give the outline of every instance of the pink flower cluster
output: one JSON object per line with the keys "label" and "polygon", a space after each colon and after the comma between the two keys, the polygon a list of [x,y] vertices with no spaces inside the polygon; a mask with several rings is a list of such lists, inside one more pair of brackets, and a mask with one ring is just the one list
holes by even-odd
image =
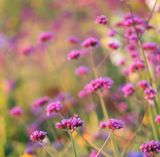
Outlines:
{"label": "pink flower cluster", "polygon": [[90,38],[85,39],[82,43],[81,45],[86,48],[93,47],[97,46],[99,43],[97,39],[93,37],[88,37]]}
{"label": "pink flower cluster", "polygon": [[46,96],[36,99],[32,106],[35,107],[41,107],[48,103],[49,99],[47,96]]}
{"label": "pink flower cluster", "polygon": [[145,153],[151,153],[156,152],[160,152],[160,142],[158,141],[153,140],[151,141],[147,141],[149,142],[143,143],[140,147],[141,151]]}
{"label": "pink flower cluster", "polygon": [[96,23],[102,25],[106,25],[108,22],[108,20],[106,16],[102,15],[98,16],[96,19]]}
{"label": "pink flower cluster", "polygon": [[110,89],[112,87],[113,81],[111,78],[107,77],[100,77],[91,81],[84,87],[83,91],[84,91],[88,94],[90,94],[102,88],[103,89]]}
{"label": "pink flower cluster", "polygon": [[47,132],[37,130],[33,132],[30,136],[30,140],[33,142],[42,142],[42,141],[45,137],[47,134]]}
{"label": "pink flower cluster", "polygon": [[61,122],[57,122],[56,124],[56,128],[59,129],[63,129],[72,130],[72,131],[79,127],[81,127],[83,125],[83,121],[78,117],[79,116],[75,114],[74,116],[68,119],[62,119]]}
{"label": "pink flower cluster", "polygon": [[58,101],[56,101],[51,103],[47,106],[46,110],[47,112],[47,116],[49,116],[54,112],[59,112],[62,108],[62,104]]}
{"label": "pink flower cluster", "polygon": [[77,59],[80,57],[80,51],[78,50],[73,50],[68,54],[68,58],[67,56],[68,60],[72,60]]}
{"label": "pink flower cluster", "polygon": [[131,83],[127,83],[129,84],[124,85],[122,89],[122,93],[123,92],[125,97],[128,97],[134,94],[135,90],[135,89]]}
{"label": "pink flower cluster", "polygon": [[13,107],[10,111],[10,115],[14,117],[18,117],[22,115],[23,113],[23,111],[21,107],[17,106]]}
{"label": "pink flower cluster", "polygon": [[120,129],[124,127],[124,125],[123,121],[116,119],[110,119],[105,122],[101,122],[100,124],[100,128],[106,128],[110,129],[114,131],[115,130]]}

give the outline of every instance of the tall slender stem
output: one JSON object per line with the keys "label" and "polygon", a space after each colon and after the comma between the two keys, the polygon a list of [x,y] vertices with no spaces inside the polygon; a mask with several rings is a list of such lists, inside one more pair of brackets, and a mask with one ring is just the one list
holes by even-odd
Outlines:
{"label": "tall slender stem", "polygon": [[[103,114],[105,119],[107,120],[109,118],[107,108],[106,108],[104,100],[102,94],[101,95],[100,91],[98,91],[98,94],[100,102],[102,109]],[[120,155],[117,144],[113,136],[111,139],[112,146],[113,152],[113,153],[115,157],[120,157]],[[92,69],[94,74],[94,77],[97,78],[98,76],[95,66],[94,58],[93,53],[94,52],[90,52],[91,62]]]}
{"label": "tall slender stem", "polygon": [[148,110],[150,122],[152,127],[153,133],[155,139],[158,140],[157,130],[156,129],[155,122],[154,122],[152,109],[150,104],[148,104]]}
{"label": "tall slender stem", "polygon": [[77,157],[77,155],[75,147],[74,140],[72,134],[72,132],[69,132],[69,133],[71,140],[72,145],[74,154],[74,157]]}

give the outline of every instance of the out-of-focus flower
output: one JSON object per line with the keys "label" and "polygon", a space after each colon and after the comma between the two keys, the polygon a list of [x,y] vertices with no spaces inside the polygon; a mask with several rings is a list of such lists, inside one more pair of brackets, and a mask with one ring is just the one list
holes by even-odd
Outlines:
{"label": "out-of-focus flower", "polygon": [[144,62],[141,60],[137,60],[135,61],[131,64],[129,68],[130,72],[135,72],[143,70],[145,67]]}
{"label": "out-of-focus flower", "polygon": [[30,140],[33,142],[42,142],[47,134],[48,133],[43,131],[39,130],[41,131],[37,130],[33,132],[30,136]]}
{"label": "out-of-focus flower", "polygon": [[108,43],[108,47],[112,49],[116,50],[120,47],[120,43],[117,41],[111,41]]}
{"label": "out-of-focus flower", "polygon": [[146,80],[141,80],[141,81],[137,83],[137,86],[143,89],[144,90],[148,88],[149,88],[150,85],[148,81]]}
{"label": "out-of-focus flower", "polygon": [[23,113],[23,111],[21,107],[17,106],[16,106],[12,108],[9,113],[10,113],[11,116],[16,117],[20,117]]}
{"label": "out-of-focus flower", "polygon": [[23,48],[21,51],[22,54],[26,56],[31,55],[35,50],[36,49],[32,46],[28,46],[28,47]]}
{"label": "out-of-focus flower", "polygon": [[41,107],[47,104],[49,100],[50,99],[46,96],[36,99],[32,106],[35,107]]}
{"label": "out-of-focus flower", "polygon": [[48,105],[46,109],[47,113],[47,116],[49,116],[54,112],[59,112],[62,108],[62,104],[58,101],[54,102],[53,102]]}
{"label": "out-of-focus flower", "polygon": [[118,105],[119,110],[122,111],[126,111],[128,108],[127,104],[124,102],[120,102]]}
{"label": "out-of-focus flower", "polygon": [[157,44],[153,42],[146,42],[148,43],[143,43],[143,49],[147,51],[156,51],[158,48]]}
{"label": "out-of-focus flower", "polygon": [[97,46],[99,43],[97,39],[93,37],[88,37],[90,38],[85,39],[82,43],[81,45],[86,48],[93,47]]}
{"label": "out-of-focus flower", "polygon": [[75,74],[79,76],[84,76],[88,74],[89,72],[89,68],[86,66],[79,66],[77,69],[76,67]]}
{"label": "out-of-focus flower", "polygon": [[149,100],[153,100],[155,97],[157,93],[158,92],[154,89],[150,87],[151,88],[148,88],[144,91],[146,99]]}
{"label": "out-of-focus flower", "polygon": [[116,31],[112,30],[109,30],[108,32],[108,36],[113,37],[116,35]]}
{"label": "out-of-focus flower", "polygon": [[74,36],[70,36],[69,38],[69,42],[72,44],[77,44],[81,41],[80,40],[78,37]]}
{"label": "out-of-focus flower", "polygon": [[110,119],[105,122],[101,122],[100,124],[100,128],[106,128],[110,129],[114,131],[115,130],[120,129],[124,127],[124,125],[123,121],[116,119]]}
{"label": "out-of-focus flower", "polygon": [[68,60],[78,59],[80,56],[80,51],[78,50],[73,50],[68,54],[68,58],[67,56]]}
{"label": "out-of-focus flower", "polygon": [[101,15],[97,17],[95,22],[98,24],[102,25],[106,25],[108,22],[108,20],[106,16],[102,15]]}
{"label": "out-of-focus flower", "polygon": [[124,92],[125,97],[127,97],[133,95],[133,94],[135,91],[135,90],[132,84],[131,83],[127,83],[129,84],[124,85],[122,89],[123,94]]}
{"label": "out-of-focus flower", "polygon": [[72,131],[79,127],[81,127],[83,125],[83,121],[78,117],[79,116],[75,114],[74,116],[68,119],[62,119],[61,122],[57,122],[56,124],[56,128],[59,129],[63,129],[72,130]]}
{"label": "out-of-focus flower", "polygon": [[155,120],[157,124],[160,124],[160,115],[158,115]]}
{"label": "out-of-focus flower", "polygon": [[40,34],[39,39],[40,42],[45,42],[50,41],[53,37],[53,33],[51,32],[44,32]]}

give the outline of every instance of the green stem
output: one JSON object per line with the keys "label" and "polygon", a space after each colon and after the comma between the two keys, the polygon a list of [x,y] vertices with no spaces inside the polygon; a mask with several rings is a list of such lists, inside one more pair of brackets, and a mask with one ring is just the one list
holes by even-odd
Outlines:
{"label": "green stem", "polygon": [[74,154],[74,157],[77,157],[75,146],[74,141],[72,134],[72,132],[69,132],[69,133],[71,140],[72,145]]}
{"label": "green stem", "polygon": [[158,137],[155,123],[153,117],[154,117],[153,114],[152,110],[151,105],[148,104],[148,109],[149,117],[152,128],[153,134],[155,139],[158,140]]}

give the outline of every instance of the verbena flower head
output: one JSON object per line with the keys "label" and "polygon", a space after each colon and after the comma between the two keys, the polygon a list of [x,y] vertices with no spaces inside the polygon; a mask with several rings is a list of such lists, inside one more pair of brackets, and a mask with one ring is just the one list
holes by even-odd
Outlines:
{"label": "verbena flower head", "polygon": [[50,41],[53,37],[53,33],[49,32],[43,32],[42,34],[41,32],[39,39],[41,42],[45,42]]}
{"label": "verbena flower head", "polygon": [[145,153],[152,153],[157,152],[155,153],[160,152],[160,142],[159,141],[151,140],[153,141],[149,141],[144,143],[140,146],[141,151]]}
{"label": "verbena flower head", "polygon": [[135,90],[132,84],[130,83],[129,83],[125,85],[124,86],[122,89],[123,94],[124,92],[125,97],[126,97],[130,96],[134,94]]}
{"label": "verbena flower head", "polygon": [[88,37],[90,38],[85,39],[82,43],[81,45],[86,48],[93,47],[97,46],[99,43],[97,39],[93,37]]}
{"label": "verbena flower head", "polygon": [[160,126],[160,115],[158,115],[155,120],[157,124],[159,124]]}
{"label": "verbena flower head", "polygon": [[33,107],[41,107],[47,104],[49,100],[50,99],[46,96],[36,99],[34,103],[33,102]]}
{"label": "verbena flower head", "polygon": [[111,41],[108,43],[108,47],[114,50],[116,50],[120,47],[120,43],[117,41]]}
{"label": "verbena flower head", "polygon": [[78,50],[73,50],[68,54],[68,58],[67,56],[68,60],[72,60],[77,59],[80,57],[80,51]]}
{"label": "verbena flower head", "polygon": [[141,81],[137,83],[137,86],[143,89],[144,90],[150,87],[150,85],[148,81],[146,80],[141,80]]}
{"label": "verbena flower head", "polygon": [[69,38],[69,42],[72,44],[77,44],[81,41],[80,40],[78,37],[74,36],[70,36]]}
{"label": "verbena flower head", "polygon": [[150,87],[151,88],[148,88],[144,91],[146,99],[149,100],[149,101],[154,99],[157,93],[158,92],[154,89]]}
{"label": "verbena flower head", "polygon": [[129,68],[130,72],[135,72],[143,70],[145,67],[144,62],[141,60],[137,60],[135,61],[131,64]]}
{"label": "verbena flower head", "polygon": [[107,77],[101,77],[97,78],[89,82],[84,88],[85,91],[89,94],[98,90],[102,88],[103,89],[110,89],[112,87],[113,81],[111,78]]}
{"label": "verbena flower head", "polygon": [[147,51],[156,51],[158,48],[157,44],[153,42],[148,42],[143,44],[143,49]]}
{"label": "verbena flower head", "polygon": [[23,113],[23,111],[21,107],[17,106],[16,106],[12,108],[9,113],[10,113],[11,116],[16,117],[20,117]]}
{"label": "verbena flower head", "polygon": [[75,74],[79,76],[84,76],[88,74],[89,72],[89,68],[86,66],[79,66],[77,69],[76,67]]}
{"label": "verbena flower head", "polygon": [[100,124],[100,128],[107,128],[113,130],[113,131],[116,130],[120,129],[124,127],[124,125],[123,121],[116,119],[110,119],[105,122],[101,122]]}
{"label": "verbena flower head", "polygon": [[72,130],[72,131],[79,127],[81,127],[83,125],[83,121],[78,117],[79,116],[75,114],[73,117],[66,119],[61,120],[61,122],[57,122],[56,124],[56,128],[59,129],[61,129]]}
{"label": "verbena flower head", "polygon": [[62,105],[61,102],[57,101],[53,102],[52,102],[47,106],[46,110],[47,112],[47,116],[49,116],[54,112],[58,112],[62,109]]}
{"label": "verbena flower head", "polygon": [[47,134],[47,132],[37,130],[33,132],[30,136],[30,140],[33,142],[42,142],[45,137]]}
{"label": "verbena flower head", "polygon": [[102,25],[106,25],[108,22],[108,20],[106,16],[102,15],[98,16],[96,19],[96,23]]}

